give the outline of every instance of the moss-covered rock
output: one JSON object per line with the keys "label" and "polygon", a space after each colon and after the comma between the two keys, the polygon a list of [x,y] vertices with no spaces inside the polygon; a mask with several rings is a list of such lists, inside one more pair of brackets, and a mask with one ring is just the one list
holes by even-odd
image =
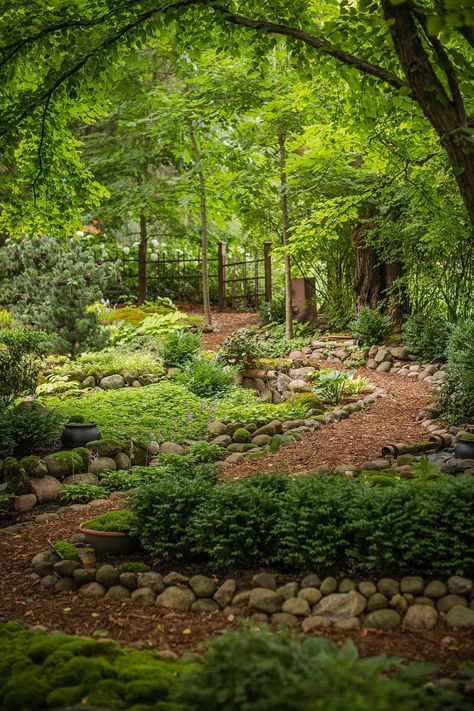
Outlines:
{"label": "moss-covered rock", "polygon": [[48,469],[45,463],[39,457],[32,455],[24,457],[20,460],[20,464],[25,470],[30,477],[37,478],[41,478],[48,474]]}
{"label": "moss-covered rock", "polygon": [[121,443],[114,440],[95,440],[87,443],[87,449],[94,454],[100,457],[114,457],[123,450],[123,446]]}
{"label": "moss-covered rock", "polygon": [[233,437],[234,442],[239,443],[249,443],[251,440],[252,436],[250,432],[246,429],[244,428],[239,428],[234,432]]}
{"label": "moss-covered rock", "polygon": [[73,474],[82,472],[84,469],[83,459],[78,453],[73,450],[68,451],[63,451],[52,454],[44,458],[44,461],[47,467],[49,475],[61,480]]}
{"label": "moss-covered rock", "polygon": [[71,450],[71,451],[77,454],[81,457],[83,464],[84,471],[85,470],[87,470],[91,457],[91,451],[85,447],[78,447]]}
{"label": "moss-covered rock", "polygon": [[4,460],[3,467],[3,475],[4,481],[7,485],[8,492],[18,495],[30,493],[31,491],[30,479],[24,467],[13,457],[9,457]]}

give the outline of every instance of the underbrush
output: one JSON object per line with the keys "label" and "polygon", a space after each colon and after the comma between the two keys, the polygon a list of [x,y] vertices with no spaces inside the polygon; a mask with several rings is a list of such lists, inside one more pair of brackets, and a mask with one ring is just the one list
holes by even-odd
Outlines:
{"label": "underbrush", "polygon": [[205,405],[200,398],[190,392],[182,385],[168,381],[162,381],[144,388],[124,388],[119,390],[90,392],[85,397],[63,400],[51,398],[45,401],[46,406],[57,414],[61,421],[65,423],[78,415],[83,417],[85,422],[96,422],[103,438],[121,441],[128,441],[132,438],[146,444],[153,440],[169,440],[180,442],[188,438],[204,439],[207,429],[207,413]]}
{"label": "underbrush", "polygon": [[[7,623],[0,630],[0,703],[3,711],[33,711],[71,707],[106,708],[115,711],[298,711],[337,711],[348,706],[355,711],[467,711],[470,701],[446,686],[430,684],[426,689],[426,675],[436,671],[436,665],[428,664],[401,665],[400,659],[381,656],[360,659],[356,648],[350,640],[341,647],[324,638],[297,636],[283,630],[272,632],[265,628],[223,633],[207,643],[202,655],[183,661],[164,661],[155,650],[139,650],[120,647],[112,641],[77,637],[63,634],[53,635],[25,630],[15,623]],[[107,630],[97,629],[96,637],[108,636]]]}
{"label": "underbrush", "polygon": [[164,561],[204,559],[217,568],[260,566],[264,565],[293,570],[314,568],[320,571],[357,569],[379,575],[428,571],[432,574],[471,573],[474,569],[473,539],[471,521],[474,514],[474,479],[467,477],[441,476],[434,481],[427,478],[396,482],[395,486],[377,487],[363,479],[350,480],[343,476],[327,475],[307,475],[292,479],[281,475],[257,475],[240,482],[213,483],[209,478],[197,477],[186,480],[167,476],[137,491],[132,502],[136,518],[134,528],[145,550]]}

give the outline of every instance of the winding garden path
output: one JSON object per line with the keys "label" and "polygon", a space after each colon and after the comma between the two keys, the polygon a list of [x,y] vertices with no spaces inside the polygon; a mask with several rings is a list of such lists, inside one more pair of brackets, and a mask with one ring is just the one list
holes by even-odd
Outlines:
{"label": "winding garden path", "polygon": [[411,443],[426,439],[426,432],[418,420],[419,412],[428,401],[430,392],[430,387],[414,378],[406,378],[396,375],[378,373],[365,368],[359,368],[358,373],[367,377],[374,383],[386,389],[387,396],[378,400],[367,408],[359,412],[354,413],[347,419],[324,426],[319,430],[306,434],[302,440],[283,446],[276,454],[226,467],[222,474],[224,478],[238,479],[256,472],[297,472],[307,471],[323,465],[333,467],[343,464],[359,465],[379,456],[383,445],[399,442]]}

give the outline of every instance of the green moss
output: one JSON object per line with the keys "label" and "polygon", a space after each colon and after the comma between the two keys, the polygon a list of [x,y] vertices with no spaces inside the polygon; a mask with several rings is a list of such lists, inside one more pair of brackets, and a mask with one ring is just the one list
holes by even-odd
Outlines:
{"label": "green moss", "polygon": [[130,510],[121,509],[107,512],[85,522],[83,525],[86,528],[97,531],[106,531],[111,532],[115,531],[120,532],[128,532],[131,527],[133,519],[133,514]]}
{"label": "green moss", "polygon": [[57,688],[50,692],[47,697],[48,708],[62,708],[75,705],[80,703],[83,697],[84,688],[82,684],[77,684],[79,685],[69,687],[65,686]]}
{"label": "green moss", "polygon": [[87,470],[90,461],[91,455],[90,451],[85,447],[78,447],[71,450],[71,451],[81,457],[84,469]]}
{"label": "green moss", "polygon": [[118,565],[118,569],[120,573],[131,572],[138,573],[147,572],[150,570],[149,566],[141,562],[125,562]]}
{"label": "green moss", "polygon": [[28,475],[36,476],[43,476],[47,471],[46,466],[39,457],[32,455],[24,457],[20,460],[20,465],[24,468]]}
{"label": "green moss", "polygon": [[74,471],[81,471],[83,464],[83,460],[80,454],[79,454],[74,450],[65,450],[59,452],[48,455],[48,460],[54,459],[55,460],[67,461],[70,462],[71,466]]}
{"label": "green moss", "polygon": [[239,443],[249,443],[252,437],[251,433],[246,429],[244,428],[238,428],[234,433],[233,438],[234,442]]}
{"label": "green moss", "polygon": [[80,424],[85,422],[83,421],[85,421],[83,416],[79,414],[74,414],[68,419],[67,423],[70,424]]}
{"label": "green moss", "polygon": [[45,680],[41,676],[41,670],[37,673],[31,670],[26,670],[21,673],[13,674],[9,679],[1,691],[3,711],[40,711],[47,707],[47,700],[48,686]]}
{"label": "green moss", "polygon": [[474,434],[470,433],[464,433],[459,436],[459,441],[466,441],[470,442],[473,441],[474,443]]}
{"label": "green moss", "polygon": [[55,552],[59,554],[63,559],[70,560],[79,560],[79,556],[76,547],[72,544],[62,539],[58,539],[53,542],[52,546]]}

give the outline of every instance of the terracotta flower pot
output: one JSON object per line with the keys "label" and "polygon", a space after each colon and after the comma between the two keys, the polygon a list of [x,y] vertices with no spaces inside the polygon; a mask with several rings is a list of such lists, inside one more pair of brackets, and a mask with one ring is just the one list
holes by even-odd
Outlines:
{"label": "terracotta flower pot", "polygon": [[137,549],[139,544],[138,539],[132,536],[128,533],[115,531],[97,531],[86,528],[81,523],[79,529],[85,536],[87,544],[93,548],[96,552],[113,555],[119,555],[131,553]]}

